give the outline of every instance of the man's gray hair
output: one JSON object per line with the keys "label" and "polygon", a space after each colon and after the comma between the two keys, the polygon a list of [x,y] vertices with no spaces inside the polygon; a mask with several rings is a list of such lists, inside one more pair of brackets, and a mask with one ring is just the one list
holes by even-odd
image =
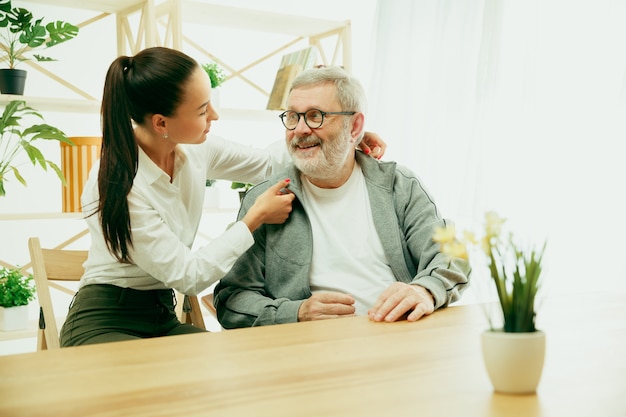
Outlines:
{"label": "man's gray hair", "polygon": [[349,75],[343,68],[336,66],[329,66],[331,67],[314,68],[306,70],[299,74],[294,80],[290,88],[290,92],[294,89],[324,84],[334,84],[336,87],[336,97],[341,106],[341,111],[352,111],[365,113],[367,106],[367,100],[365,92],[360,82],[355,78]]}

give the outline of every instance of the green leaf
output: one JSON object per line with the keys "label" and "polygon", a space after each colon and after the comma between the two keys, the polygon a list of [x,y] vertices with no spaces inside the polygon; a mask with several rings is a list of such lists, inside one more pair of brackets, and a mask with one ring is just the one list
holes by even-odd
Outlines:
{"label": "green leaf", "polygon": [[45,158],[42,152],[37,148],[31,145],[26,141],[22,146],[34,166],[37,162],[44,170],[47,170],[47,166],[45,162]]}
{"label": "green leaf", "polygon": [[45,123],[28,124],[22,131],[22,125],[27,123],[27,118],[34,118],[38,121],[43,119],[42,115],[35,109],[28,106],[24,100],[13,100],[6,105],[0,118],[0,178],[2,178],[2,196],[6,195],[6,189],[5,185],[7,172],[12,172],[19,182],[26,186],[26,181],[20,174],[17,168],[12,165],[12,161],[21,153],[25,153],[33,164],[47,171],[49,166],[53,169],[61,181],[65,184],[65,179],[60,169],[53,163],[47,160],[39,148],[35,146],[36,140],[52,140],[74,145],[72,141],[60,129]]}
{"label": "green leaf", "polygon": [[57,21],[46,24],[46,30],[48,31],[50,39],[46,44],[47,47],[51,47],[58,44],[65,42],[77,36],[79,31],[78,27],[66,22]]}
{"label": "green leaf", "polygon": [[36,289],[33,285],[33,275],[24,276],[18,269],[9,269],[2,267],[0,269],[0,306],[7,307],[12,307],[26,305],[35,298],[34,296]]}
{"label": "green leaf", "polygon": [[36,26],[23,28],[22,33],[19,38],[19,42],[26,45],[31,48],[36,48],[44,44],[46,37],[46,30],[43,26],[37,25]]}
{"label": "green leaf", "polygon": [[16,178],[22,185],[27,186],[27,184],[26,180],[22,177],[17,168],[12,166],[11,168],[13,173]]}
{"label": "green leaf", "polygon": [[47,62],[58,61],[58,60],[53,58],[40,55],[36,54],[33,54],[33,57],[39,62]]}
{"label": "green leaf", "polygon": [[0,17],[2,17],[2,19],[0,19],[0,28],[9,26],[8,25],[9,21],[7,17],[8,16],[3,16],[3,15],[11,10],[11,1],[9,0],[4,0],[0,1]]}
{"label": "green leaf", "polygon": [[253,186],[253,184],[247,183],[236,182],[232,182],[231,185],[231,189],[242,189],[245,191],[246,191]]}
{"label": "green leaf", "polygon": [[50,168],[54,169],[53,170],[61,181],[63,186],[66,186],[67,184],[66,180],[63,174],[61,169],[54,163],[52,161],[46,160],[46,162]]}

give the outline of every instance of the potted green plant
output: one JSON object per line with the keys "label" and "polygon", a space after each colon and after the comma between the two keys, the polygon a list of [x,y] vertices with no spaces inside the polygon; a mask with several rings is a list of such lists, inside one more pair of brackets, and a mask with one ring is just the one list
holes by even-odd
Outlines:
{"label": "potted green plant", "polygon": [[488,373],[496,391],[504,393],[535,393],[542,371],[545,352],[545,333],[536,328],[536,300],[540,285],[543,257],[546,246],[545,241],[541,247],[523,247],[516,239],[512,232],[503,233],[505,220],[492,211],[485,214],[484,234],[480,240],[471,233],[465,232],[462,238],[457,238],[454,226],[435,230],[433,240],[439,243],[441,252],[456,257],[468,259],[468,247],[479,247],[483,250],[471,257],[481,262],[485,259],[490,279],[493,283],[497,294],[499,311],[498,318],[494,318],[492,314],[487,313],[490,329],[481,334],[483,356]]}
{"label": "potted green plant", "polygon": [[30,11],[21,7],[13,7],[10,0],[0,0],[0,60],[6,63],[8,68],[0,70],[0,93],[23,95],[27,71],[15,68],[21,62],[34,59],[41,62],[46,61],[55,61],[55,59],[35,53],[36,51],[46,49],[67,41],[77,36],[80,29],[76,26],[60,20],[44,23],[43,18],[35,19]]}
{"label": "potted green plant", "polygon": [[65,179],[61,170],[54,162],[46,159],[41,151],[33,143],[38,140],[53,140],[74,145],[64,132],[57,128],[47,124],[30,124],[22,128],[23,118],[27,116],[38,118],[43,120],[43,116],[35,109],[27,105],[25,101],[15,100],[7,104],[0,118],[0,197],[6,195],[5,184],[9,173],[12,173],[19,182],[26,186],[27,184],[14,161],[20,154],[25,153],[34,166],[38,165],[45,170],[51,168],[65,186]]}
{"label": "potted green plant", "polygon": [[211,103],[214,108],[218,108],[220,103],[219,94],[217,88],[223,84],[227,77],[222,68],[215,62],[211,62],[202,65],[203,68],[208,75],[210,79],[211,85]]}
{"label": "potted green plant", "polygon": [[235,182],[231,182],[231,189],[237,190],[241,190],[239,192],[240,201],[242,200],[245,195],[245,193],[254,185],[250,183]]}
{"label": "potted green plant", "polygon": [[216,88],[220,86],[226,79],[226,75],[221,67],[215,62],[207,63],[202,65],[203,68],[208,75],[210,79],[211,83],[211,88]]}
{"label": "potted green plant", "polygon": [[24,276],[19,269],[0,267],[0,325],[3,331],[19,330],[26,328],[28,324],[28,305],[35,297],[34,295],[36,290],[32,283],[33,279],[33,275]]}

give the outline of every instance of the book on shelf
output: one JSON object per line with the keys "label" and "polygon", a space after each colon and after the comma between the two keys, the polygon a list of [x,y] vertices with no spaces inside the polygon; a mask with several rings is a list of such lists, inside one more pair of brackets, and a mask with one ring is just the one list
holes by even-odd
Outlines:
{"label": "book on shelf", "polygon": [[279,69],[277,73],[267,107],[268,110],[283,110],[287,108],[287,101],[289,88],[293,80],[302,70],[302,66],[299,64],[290,64]]}
{"label": "book on shelf", "polygon": [[282,58],[280,66],[277,72],[272,90],[269,99],[267,107],[268,110],[282,110],[286,109],[286,104],[289,90],[292,82],[295,77],[300,74],[303,70],[311,68],[315,65],[317,58],[317,48],[311,45],[310,47],[284,55]]}

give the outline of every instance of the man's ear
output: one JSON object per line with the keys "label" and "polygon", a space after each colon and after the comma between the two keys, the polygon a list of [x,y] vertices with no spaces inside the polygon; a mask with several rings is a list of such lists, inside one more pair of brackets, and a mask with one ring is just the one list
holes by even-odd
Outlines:
{"label": "man's ear", "polygon": [[361,138],[364,132],[364,114],[360,112],[353,116],[354,119],[352,124],[351,133],[352,141],[355,142],[360,138]]}

